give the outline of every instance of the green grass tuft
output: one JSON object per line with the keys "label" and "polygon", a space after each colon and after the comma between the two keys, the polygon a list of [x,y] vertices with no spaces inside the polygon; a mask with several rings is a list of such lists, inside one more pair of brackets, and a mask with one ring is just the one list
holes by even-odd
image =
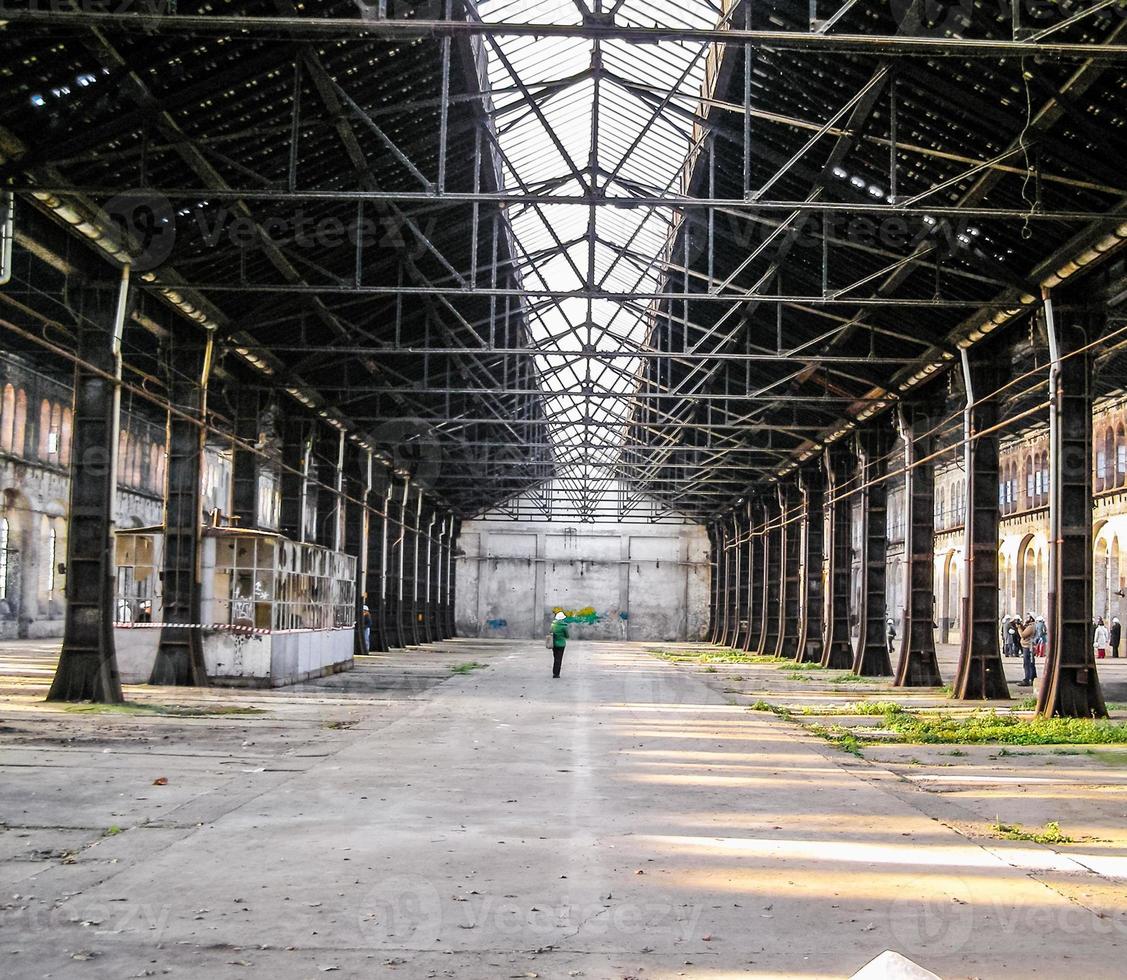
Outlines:
{"label": "green grass tuft", "polygon": [[452,673],[463,674],[467,674],[473,670],[485,668],[489,665],[473,661],[459,664],[450,668]]}
{"label": "green grass tuft", "polygon": [[1040,831],[1026,831],[1018,824],[1010,825],[997,822],[991,826],[992,836],[1007,840],[1036,842],[1044,845],[1077,843],[1075,839],[1063,833],[1057,821],[1050,821]]}

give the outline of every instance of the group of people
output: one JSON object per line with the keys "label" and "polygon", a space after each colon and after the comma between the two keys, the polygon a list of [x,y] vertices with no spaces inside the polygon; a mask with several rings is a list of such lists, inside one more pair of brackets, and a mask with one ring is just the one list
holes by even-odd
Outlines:
{"label": "group of people", "polygon": [[[1023,621],[1020,616],[1004,616],[1002,622],[1002,651],[1005,656],[1023,657],[1024,677],[1019,686],[1029,686],[1037,679],[1036,658],[1045,656],[1048,637],[1047,625],[1043,616],[1029,613]],[[1121,637],[1121,626],[1119,618],[1113,617],[1110,628],[1105,623],[1103,617],[1098,617],[1095,629],[1093,642],[1096,658],[1103,659],[1109,655],[1118,659]]]}
{"label": "group of people", "polygon": [[1048,636],[1047,625],[1043,616],[1035,616],[1030,612],[1023,621],[1020,616],[1005,615],[1002,621],[1002,651],[1005,656],[1021,657],[1023,661],[1023,678],[1018,686],[1030,686],[1037,679],[1036,658],[1045,656]]}

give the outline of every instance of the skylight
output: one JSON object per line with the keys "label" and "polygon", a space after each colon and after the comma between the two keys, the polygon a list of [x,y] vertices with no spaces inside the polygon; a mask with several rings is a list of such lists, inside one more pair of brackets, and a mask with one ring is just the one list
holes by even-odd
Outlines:
{"label": "skylight", "polygon": [[[680,192],[682,171],[695,140],[691,116],[700,102],[708,47],[700,44],[633,45],[617,40],[599,42],[577,38],[506,37],[486,41],[506,187],[555,196],[601,196],[612,199]],[[646,305],[577,296],[537,303],[528,311],[533,342],[544,352],[537,360],[563,502],[567,515],[591,521],[604,508],[607,495],[621,480],[620,457],[638,383],[639,359],[628,355],[646,345],[649,320]],[[661,288],[668,242],[678,220],[672,208],[542,205],[512,206],[508,215],[523,261],[522,274],[527,288],[567,291],[655,292]],[[715,27],[721,18],[717,5],[699,0],[682,0],[675,5],[637,0],[483,0],[477,9],[484,22],[581,23],[583,12],[613,11],[617,25]]]}

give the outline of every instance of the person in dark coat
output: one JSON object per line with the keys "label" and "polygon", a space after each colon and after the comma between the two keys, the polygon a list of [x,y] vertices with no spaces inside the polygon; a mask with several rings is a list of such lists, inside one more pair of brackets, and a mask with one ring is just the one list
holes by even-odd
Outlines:
{"label": "person in dark coat", "polygon": [[559,679],[566,643],[569,638],[569,631],[565,615],[562,611],[556,613],[551,628],[553,643],[552,647],[553,657],[553,678]]}
{"label": "person in dark coat", "polygon": [[1113,618],[1110,630],[1110,635],[1109,644],[1112,658],[1118,658],[1118,653],[1121,637],[1121,625],[1118,618]]}

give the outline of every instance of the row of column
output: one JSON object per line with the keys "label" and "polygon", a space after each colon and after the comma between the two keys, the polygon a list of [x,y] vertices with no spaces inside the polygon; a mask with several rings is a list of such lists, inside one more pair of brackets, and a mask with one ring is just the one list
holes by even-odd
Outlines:
{"label": "row of column", "polygon": [[[866,676],[892,676],[897,687],[938,686],[942,683],[934,639],[934,458],[943,402],[939,394],[922,392],[902,399],[893,416],[904,450],[892,457],[895,433],[888,417],[873,419],[855,432],[852,442],[835,443],[797,469],[796,478],[752,495],[709,531],[713,549],[711,641],[744,652],[809,662]],[[1084,338],[1096,328],[1057,330],[1047,301],[1053,356],[1050,375],[1050,593],[1048,597],[1049,654],[1037,709],[1042,715],[1106,716],[1090,640],[1092,573],[1091,524],[1091,365]],[[967,395],[963,447],[967,487],[964,629],[953,695],[963,699],[1002,699],[1010,697],[998,641],[998,393],[1004,383],[997,352],[964,353],[962,368]],[[891,650],[886,631],[887,482],[891,467],[903,473],[906,506],[905,599],[898,650]],[[853,494],[861,498],[859,635],[855,644],[850,635],[851,511]]]}
{"label": "row of column", "polygon": [[[257,389],[237,389],[232,485],[232,515],[243,528],[257,528],[264,467],[280,469],[280,531],[291,540],[315,543],[356,558],[355,648],[357,653],[437,641],[454,635],[454,553],[460,522],[428,501],[421,487],[391,473],[341,431],[307,417],[288,417],[283,426],[280,466],[257,448],[262,407]],[[112,287],[93,285],[78,291],[76,317],[78,325],[67,543],[67,599],[62,652],[49,700],[122,701],[113,634],[115,579],[113,521],[120,414],[121,338],[133,299],[127,276]],[[207,682],[200,634],[202,483],[213,337],[199,332],[169,338],[164,349],[169,398],[163,585],[163,625],[151,683],[199,686]],[[372,629],[367,631],[363,606],[367,605]]]}

